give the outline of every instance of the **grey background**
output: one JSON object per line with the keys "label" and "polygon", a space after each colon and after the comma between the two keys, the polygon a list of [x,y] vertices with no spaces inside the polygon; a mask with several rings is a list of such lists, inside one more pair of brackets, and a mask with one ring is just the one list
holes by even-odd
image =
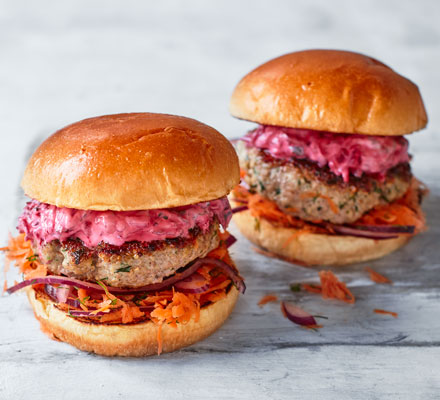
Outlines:
{"label": "grey background", "polygon": [[[234,86],[242,76],[262,62],[286,52],[309,48],[337,48],[364,52],[383,61],[419,85],[431,120],[427,129],[410,137],[414,172],[432,188],[425,206],[431,229],[397,253],[376,262],[348,267],[336,271],[358,297],[355,306],[326,301],[311,295],[289,293],[288,283],[317,279],[317,271],[258,256],[232,226],[240,241],[233,249],[234,257],[248,281],[248,291],[225,326],[210,338],[178,353],[145,359],[107,359],[80,352],[67,345],[49,341],[38,328],[24,296],[0,297],[0,399],[95,398],[249,398],[260,399],[323,398],[438,398],[440,386],[439,219],[439,110],[440,3],[436,1],[211,1],[0,1],[0,227],[0,236],[5,242],[8,230],[13,230],[24,199],[18,185],[26,160],[35,147],[54,130],[82,118],[109,113],[137,111],[167,112],[193,117],[211,125],[230,138],[242,135],[252,124],[233,119],[228,113],[228,101]],[[282,318],[276,305],[257,308],[257,300],[269,291],[300,304],[308,310],[329,316],[318,334],[298,328]],[[396,282],[391,288],[370,283],[363,270],[365,264],[381,271]],[[399,312],[398,320],[373,314],[372,308],[384,308]]]}

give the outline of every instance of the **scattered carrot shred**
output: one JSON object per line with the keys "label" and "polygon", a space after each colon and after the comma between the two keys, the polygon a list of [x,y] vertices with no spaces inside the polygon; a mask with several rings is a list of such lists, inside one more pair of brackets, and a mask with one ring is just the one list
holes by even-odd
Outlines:
{"label": "scattered carrot shred", "polygon": [[351,304],[355,302],[355,297],[349,289],[347,288],[345,283],[338,280],[338,278],[330,271],[321,270],[319,273],[321,285],[302,284],[302,288],[307,291],[312,293],[321,294],[323,298],[328,299],[335,299],[346,302]]}
{"label": "scattered carrot shred", "polygon": [[263,296],[258,303],[258,306],[262,307],[266,304],[270,302],[273,302],[278,301],[278,297],[275,295],[269,294],[264,296]]}
{"label": "scattered carrot shred", "polygon": [[368,273],[369,272],[370,279],[376,283],[383,284],[392,284],[392,281],[386,277],[380,274],[371,268],[370,267],[366,267],[365,269]]}
{"label": "scattered carrot shred", "polygon": [[392,317],[396,318],[398,317],[398,313],[394,312],[381,309],[374,309],[374,312],[378,314],[382,314],[394,316]]}
{"label": "scattered carrot shred", "polygon": [[322,289],[320,285],[302,284],[301,283],[301,287],[305,290],[311,293],[321,294],[322,293]]}
{"label": "scattered carrot shred", "polygon": [[320,280],[321,280],[322,294],[323,298],[336,299],[349,303],[355,303],[355,298],[351,291],[347,288],[345,283],[338,280],[338,278],[330,271],[323,270],[319,272]]}
{"label": "scattered carrot shred", "polygon": [[0,248],[0,251],[4,251],[6,253],[5,257],[4,278],[5,283],[4,288],[7,286],[7,278],[6,276],[11,262],[18,267],[20,272],[23,273],[25,279],[31,279],[39,277],[43,277],[47,275],[47,267],[39,261],[37,256],[33,252],[30,241],[25,240],[25,234],[19,234],[16,238],[9,234],[8,246]]}

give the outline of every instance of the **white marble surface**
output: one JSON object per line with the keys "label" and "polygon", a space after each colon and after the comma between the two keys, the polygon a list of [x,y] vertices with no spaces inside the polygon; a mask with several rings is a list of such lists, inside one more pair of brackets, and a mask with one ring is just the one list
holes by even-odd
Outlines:
{"label": "white marble surface", "polygon": [[[358,298],[354,306],[324,301],[314,295],[289,293],[288,283],[316,279],[317,271],[258,256],[241,236],[233,254],[249,285],[225,327],[206,340],[177,353],[144,359],[108,359],[80,352],[70,346],[48,340],[39,330],[23,295],[0,297],[0,399],[156,398],[329,399],[439,398],[440,385],[440,270],[438,244],[440,237],[440,156],[440,73],[440,3],[435,1],[270,1],[169,1],[165,2],[117,1],[16,1],[0,1],[0,176],[2,190],[0,200],[0,238],[5,242],[8,230],[12,230],[24,200],[18,185],[28,155],[48,134],[68,123],[88,116],[125,111],[150,111],[176,113],[200,119],[231,137],[243,134],[250,124],[232,119],[226,110],[230,93],[241,76],[260,63],[279,54],[305,48],[342,48],[373,54],[419,84],[431,119],[427,130],[410,137],[415,173],[433,189],[425,207],[431,228],[399,252],[368,265],[385,273],[395,282],[392,287],[371,284],[363,271],[364,264],[337,270]],[[269,291],[301,304],[304,308],[330,317],[318,333],[302,330],[281,317],[276,305],[257,308],[257,300]],[[373,314],[372,308],[390,309],[399,313],[399,319]]]}

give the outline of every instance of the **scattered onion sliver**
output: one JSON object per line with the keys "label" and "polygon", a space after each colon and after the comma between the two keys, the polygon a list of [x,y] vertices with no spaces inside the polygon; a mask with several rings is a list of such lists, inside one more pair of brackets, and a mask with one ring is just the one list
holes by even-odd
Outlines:
{"label": "scattered onion sliver", "polygon": [[310,314],[299,307],[291,303],[285,302],[281,302],[281,309],[284,315],[291,321],[296,324],[303,326],[312,326],[317,325],[315,318]]}

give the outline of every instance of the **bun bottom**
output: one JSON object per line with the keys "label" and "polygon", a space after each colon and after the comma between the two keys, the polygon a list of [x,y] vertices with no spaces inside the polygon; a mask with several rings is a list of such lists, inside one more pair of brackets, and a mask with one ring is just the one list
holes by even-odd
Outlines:
{"label": "bun bottom", "polygon": [[[394,239],[380,240],[349,236],[336,236],[322,234],[304,233],[291,240],[289,240],[298,230],[291,228],[278,227],[263,218],[259,218],[259,224],[256,228],[255,219],[247,209],[233,215],[233,220],[243,235],[256,245],[293,263],[311,265],[341,266],[375,259],[380,258],[396,250],[408,242],[411,237],[402,235]],[[233,203],[233,207],[239,205]]]}
{"label": "bun bottom", "polygon": [[[158,348],[157,337],[158,327],[151,321],[127,325],[109,325],[85,323],[70,317],[64,312],[56,308],[53,302],[43,297],[37,295],[36,291],[31,288],[26,292],[36,317],[40,323],[42,331],[53,338],[70,344],[81,350],[107,356],[118,356],[137,357],[157,354]],[[231,313],[238,298],[238,292],[233,286],[225,298],[215,303],[201,309],[199,321],[195,323],[193,319],[185,325],[179,325],[175,328],[163,324],[161,333],[163,344],[162,352],[171,352],[199,341],[207,337],[220,327]]]}

